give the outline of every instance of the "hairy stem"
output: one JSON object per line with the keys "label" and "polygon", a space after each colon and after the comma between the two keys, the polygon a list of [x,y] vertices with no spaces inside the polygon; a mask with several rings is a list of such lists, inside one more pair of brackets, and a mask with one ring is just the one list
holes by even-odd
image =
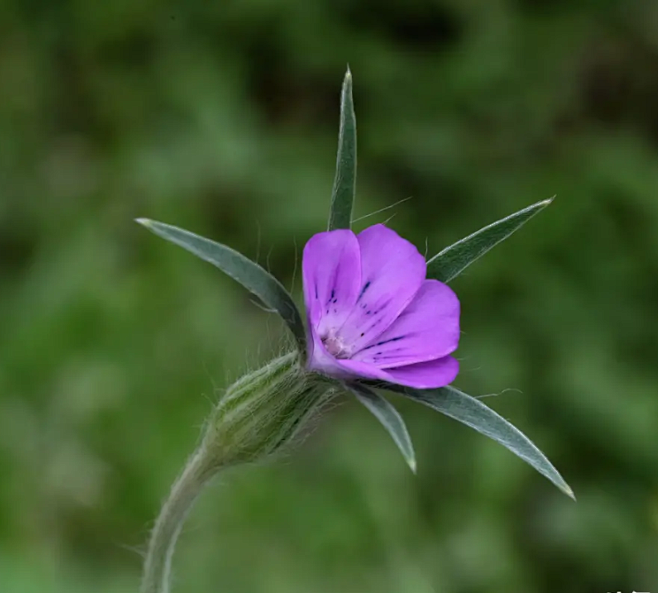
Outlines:
{"label": "hairy stem", "polygon": [[169,593],[170,589],[169,584],[172,558],[176,543],[184,522],[196,499],[204,486],[215,474],[217,470],[217,465],[212,463],[212,458],[207,447],[203,443],[189,460],[185,468],[172,487],[170,494],[163,507],[152,531],[145,561],[141,593]]}
{"label": "hairy stem", "polygon": [[318,375],[308,373],[301,367],[299,353],[293,352],[279,358],[234,382],[214,408],[206,425],[202,442],[173,486],[152,531],[145,561],[141,593],[168,593],[172,558],[176,542],[188,513],[205,484],[221,469],[267,458],[291,441],[300,428],[334,392],[335,388]]}

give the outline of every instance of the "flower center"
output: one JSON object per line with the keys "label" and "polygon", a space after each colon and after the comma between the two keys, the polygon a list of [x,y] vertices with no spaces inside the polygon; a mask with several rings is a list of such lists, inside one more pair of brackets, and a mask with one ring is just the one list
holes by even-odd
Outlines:
{"label": "flower center", "polygon": [[347,344],[343,340],[340,336],[336,334],[335,330],[327,332],[329,333],[321,338],[322,342],[329,353],[337,359],[346,359],[351,357],[351,350]]}

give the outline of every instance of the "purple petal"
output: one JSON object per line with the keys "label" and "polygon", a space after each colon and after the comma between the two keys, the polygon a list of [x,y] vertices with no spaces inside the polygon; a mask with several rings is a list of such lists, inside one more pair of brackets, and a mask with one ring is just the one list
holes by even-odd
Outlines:
{"label": "purple petal", "polygon": [[426,269],[425,259],[411,243],[403,239],[393,231],[380,224],[367,228],[358,235],[358,241],[361,253],[361,285],[357,295],[355,307],[340,330],[340,334],[344,342],[350,345],[351,352],[357,352],[374,340],[386,330],[411,301],[425,279]]}
{"label": "purple petal", "polygon": [[303,280],[306,309],[310,328],[321,337],[331,328],[339,329],[354,306],[360,289],[361,277],[360,248],[353,231],[342,229],[315,234],[306,244],[303,254]]}
{"label": "purple petal", "polygon": [[349,377],[382,380],[392,383],[408,386],[420,389],[425,389],[442,387],[452,382],[458,374],[459,364],[457,360],[450,355],[442,358],[425,362],[388,369],[381,369],[374,365],[364,362],[349,359],[343,360],[335,360],[335,362],[342,370],[333,369],[334,376],[341,377]]}
{"label": "purple petal", "polygon": [[325,371],[326,373],[335,377],[354,378],[361,378],[388,381],[393,381],[387,372],[371,364],[359,361],[348,359],[334,359],[338,369],[334,369],[332,373]]}
{"label": "purple petal", "polygon": [[420,389],[426,389],[442,387],[451,383],[456,377],[459,371],[459,364],[457,360],[451,356],[445,356],[445,357],[415,364],[388,369],[384,371],[389,377],[388,381],[395,383]]}
{"label": "purple petal", "polygon": [[370,363],[382,368],[398,367],[445,357],[457,348],[460,335],[459,324],[460,304],[453,290],[446,285],[436,280],[425,280],[412,301],[387,330],[359,352],[351,357],[355,360]]}

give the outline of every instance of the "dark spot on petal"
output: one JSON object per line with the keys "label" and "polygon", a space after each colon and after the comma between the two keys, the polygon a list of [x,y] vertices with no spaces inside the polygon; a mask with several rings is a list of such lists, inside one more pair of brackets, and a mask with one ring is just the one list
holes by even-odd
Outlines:
{"label": "dark spot on petal", "polygon": [[367,281],[362,288],[360,293],[357,299],[357,304],[361,299],[362,297],[365,293],[371,284],[371,281]]}
{"label": "dark spot on petal", "polygon": [[364,337],[365,333],[363,332],[361,332],[360,337]]}
{"label": "dark spot on petal", "polygon": [[374,314],[377,314],[386,309],[391,302],[391,299],[389,299],[383,303],[375,310]]}
{"label": "dark spot on petal", "polygon": [[396,348],[387,352],[382,358],[387,359],[395,359],[399,358],[400,355],[395,353],[405,352],[405,348]]}
{"label": "dark spot on petal", "polygon": [[380,341],[369,346],[363,349],[364,350],[365,350],[386,344],[391,342],[395,342],[403,339],[408,336],[404,335],[400,335],[402,336],[398,336],[386,340]]}

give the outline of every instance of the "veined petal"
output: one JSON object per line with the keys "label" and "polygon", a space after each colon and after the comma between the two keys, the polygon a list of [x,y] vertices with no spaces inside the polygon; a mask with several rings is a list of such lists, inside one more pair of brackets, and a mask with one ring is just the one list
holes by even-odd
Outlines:
{"label": "veined petal", "polygon": [[391,325],[387,330],[360,351],[351,357],[355,360],[370,363],[382,368],[398,367],[445,357],[457,348],[460,334],[459,324],[460,304],[453,290],[446,285],[436,280],[425,280],[412,301]]}
{"label": "veined petal", "polygon": [[306,244],[303,254],[303,280],[305,301],[310,328],[320,336],[330,327],[339,328],[343,323],[355,304],[361,286],[361,268],[359,244],[354,233],[346,228],[314,235]]}
{"label": "veined petal", "polygon": [[361,255],[361,283],[352,313],[348,316],[340,330],[340,334],[344,343],[349,344],[352,353],[357,352],[374,340],[386,330],[411,301],[425,279],[426,267],[425,259],[413,245],[380,223],[366,229],[357,236]]}
{"label": "veined petal", "polygon": [[457,360],[451,356],[445,356],[445,357],[420,363],[382,370],[389,376],[389,382],[412,387],[419,389],[426,389],[442,387],[451,383],[456,377],[459,371],[459,364]]}
{"label": "veined petal", "polygon": [[452,382],[457,376],[459,369],[459,362],[450,355],[439,359],[394,368],[382,369],[369,363],[348,359],[334,359],[337,366],[341,367],[342,371],[333,370],[336,377],[347,376],[376,380],[381,380],[391,383],[422,389],[442,387]]}
{"label": "veined petal", "polygon": [[336,370],[334,376],[339,378],[343,377],[369,379],[390,382],[394,382],[391,376],[385,371],[372,364],[349,359],[334,359],[336,364],[340,370]]}

